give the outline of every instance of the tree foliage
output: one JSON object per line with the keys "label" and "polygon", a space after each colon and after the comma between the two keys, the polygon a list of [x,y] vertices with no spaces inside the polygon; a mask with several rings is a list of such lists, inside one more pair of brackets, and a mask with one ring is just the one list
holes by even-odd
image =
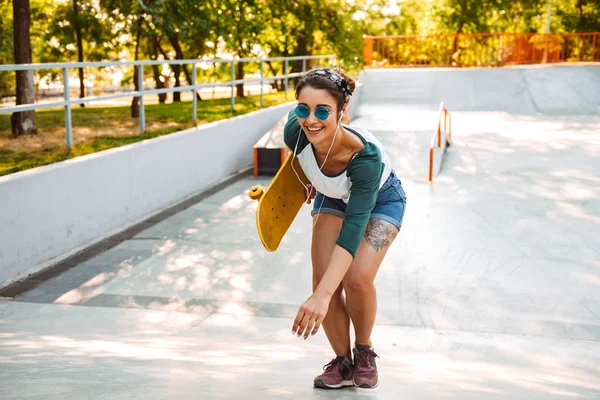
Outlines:
{"label": "tree foliage", "polygon": [[[355,71],[362,62],[362,35],[419,34],[489,32],[545,32],[547,0],[391,0],[209,0],[198,2],[183,0],[77,0],[85,61],[108,60],[133,60],[136,55],[140,59],[202,59],[263,56],[275,57],[301,55],[336,54],[341,65]],[[31,0],[31,36],[34,62],[77,61],[77,51],[73,15],[73,2],[66,0]],[[587,32],[600,31],[600,0],[552,0],[551,32]],[[12,22],[12,0],[0,0],[0,63],[13,63]],[[189,71],[174,67],[167,74],[162,70],[146,71],[156,82],[189,79]],[[228,77],[231,71],[225,63],[203,72],[207,76]],[[14,91],[14,85],[4,73],[0,78],[0,94]],[[283,71],[283,62],[271,62],[266,67],[274,73]],[[246,70],[236,69],[237,76],[256,72],[258,65],[248,64]],[[290,70],[300,70],[302,62],[289,64]],[[134,78],[131,71],[123,78],[131,82]]]}

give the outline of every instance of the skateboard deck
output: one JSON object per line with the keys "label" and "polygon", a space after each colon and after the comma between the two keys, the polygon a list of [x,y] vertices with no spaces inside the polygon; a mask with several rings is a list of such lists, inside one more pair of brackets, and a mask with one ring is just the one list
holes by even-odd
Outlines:
{"label": "skateboard deck", "polygon": [[[265,191],[259,186],[253,186],[248,194],[252,199],[259,200],[256,212],[256,223],[259,236],[265,248],[271,252],[275,251],[306,199],[305,188],[298,179],[298,176],[306,186],[310,183],[302,169],[297,158],[293,158],[294,169],[292,169],[292,152],[290,152],[285,161]],[[297,177],[294,168],[299,173]]]}

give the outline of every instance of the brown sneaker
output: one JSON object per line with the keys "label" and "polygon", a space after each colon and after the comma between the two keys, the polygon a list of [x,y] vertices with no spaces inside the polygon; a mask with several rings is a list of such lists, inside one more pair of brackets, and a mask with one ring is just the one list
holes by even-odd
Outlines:
{"label": "brown sneaker", "polygon": [[356,347],[353,349],[354,357],[354,366],[355,368],[353,378],[354,385],[361,388],[375,388],[378,384],[378,373],[375,358],[379,356],[374,351],[372,347],[366,349],[360,350]]}
{"label": "brown sneaker", "polygon": [[354,367],[349,359],[343,356],[338,356],[323,367],[325,371],[314,379],[314,386],[318,388],[333,389],[337,389],[346,386],[353,386],[353,382],[352,379]]}

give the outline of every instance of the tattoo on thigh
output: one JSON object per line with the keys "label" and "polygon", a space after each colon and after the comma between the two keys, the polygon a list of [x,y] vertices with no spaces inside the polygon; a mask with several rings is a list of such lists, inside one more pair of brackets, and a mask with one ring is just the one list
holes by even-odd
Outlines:
{"label": "tattoo on thigh", "polygon": [[377,251],[381,250],[389,246],[393,242],[399,231],[396,227],[389,222],[377,219],[371,219],[368,224],[364,235],[366,242],[372,246]]}

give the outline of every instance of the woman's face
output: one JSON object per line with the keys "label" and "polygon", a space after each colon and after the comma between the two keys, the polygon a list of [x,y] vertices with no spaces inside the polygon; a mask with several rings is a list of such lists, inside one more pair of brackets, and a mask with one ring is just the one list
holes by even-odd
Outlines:
{"label": "woman's face", "polygon": [[[321,143],[329,145],[336,130],[338,125],[338,121],[340,114],[337,110],[337,105],[335,100],[325,89],[316,89],[306,85],[301,91],[298,97],[298,104],[307,106],[310,112],[307,118],[297,118],[309,141],[314,145]],[[329,115],[324,121],[316,117],[315,111],[318,106],[324,106],[329,111]]]}

